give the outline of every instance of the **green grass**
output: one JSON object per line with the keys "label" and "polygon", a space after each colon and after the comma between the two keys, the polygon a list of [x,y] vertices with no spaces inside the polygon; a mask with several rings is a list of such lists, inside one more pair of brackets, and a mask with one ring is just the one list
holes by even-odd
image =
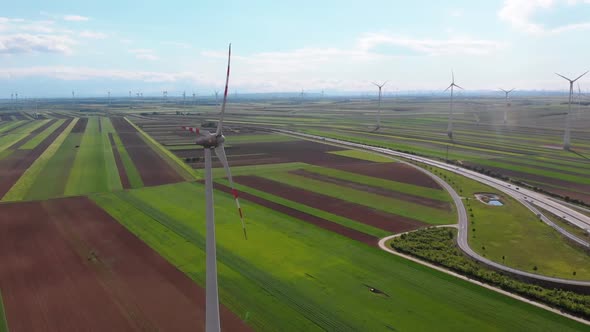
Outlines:
{"label": "green grass", "polygon": [[359,150],[344,150],[340,151],[332,151],[328,153],[358,159],[375,162],[382,163],[388,163],[395,162],[395,160],[381,155]]}
{"label": "green grass", "polygon": [[287,173],[266,173],[259,176],[282,183],[302,189],[318,193],[350,202],[363,205],[369,208],[421,221],[428,224],[449,224],[456,223],[456,217],[454,212],[443,211],[421,205],[366,192],[349,188],[342,186],[311,179],[296,175]]}
{"label": "green grass", "polygon": [[87,126],[83,136],[69,177],[66,185],[65,192],[67,196],[99,192],[118,190],[123,189],[121,185],[109,140],[107,134],[98,132],[98,121],[100,121],[100,117],[89,117]]}
{"label": "green grass", "polygon": [[[16,201],[24,199],[29,193],[36,181],[50,161],[60,148],[76,123],[78,119],[77,118],[69,124],[64,130],[31,165],[22,175],[18,180],[4,196],[1,201]],[[52,177],[51,181],[58,181],[60,180]],[[47,188],[41,187],[41,191]]]}
{"label": "green grass", "polygon": [[139,173],[136,167],[124,146],[120,138],[116,132],[113,132],[113,140],[114,140],[119,153],[129,181],[132,188],[140,188],[144,186],[143,182]]}
{"label": "green grass", "polygon": [[0,290],[0,332],[8,332],[8,325],[4,309],[2,295]]}
{"label": "green grass", "polygon": [[50,126],[27,142],[20,147],[19,149],[28,150],[32,150],[62,125],[65,121],[65,119],[61,119],[59,120],[58,120]]}
{"label": "green grass", "polygon": [[[463,331],[534,331],[545,330],[564,331],[583,330],[585,326],[565,318],[425,267],[351,240],[273,211],[244,201],[243,205],[249,230],[249,240],[243,240],[232,196],[215,192],[220,295],[221,301],[257,331],[350,330],[376,331],[380,330]],[[93,199],[126,227],[199,284],[204,285],[204,224],[203,185],[183,183],[122,192],[93,195]],[[365,284],[387,293],[389,297],[373,294]]]}
{"label": "green grass", "polygon": [[[533,273],[562,278],[584,280],[590,280],[590,256],[582,250],[570,244],[557,232],[549,226],[539,220],[531,211],[515,200],[505,195],[501,195],[504,205],[499,207],[490,206],[476,200],[473,194],[477,192],[484,192],[499,193],[494,189],[474,181],[439,169],[438,174],[444,174],[454,187],[462,196],[471,198],[466,204],[469,216],[472,212],[474,216],[469,218],[469,243],[473,250],[490,259],[508,266]],[[572,271],[576,271],[575,277]]]}
{"label": "green grass", "polygon": [[11,121],[0,124],[0,133],[2,133],[10,130],[22,124],[26,120],[22,120],[18,121]]}
{"label": "green grass", "polygon": [[102,138],[101,136],[102,146],[103,158],[105,162],[105,167],[107,175],[107,185],[110,190],[118,190],[122,189],[122,186],[118,170],[115,159],[114,154],[109,137],[109,133],[115,134],[115,130],[111,123],[110,118],[106,117],[98,117],[101,122],[101,128]]}
{"label": "green grass", "polygon": [[32,121],[6,134],[0,138],[0,152],[6,150],[12,145],[23,139],[28,136],[31,132],[45,124],[48,120],[44,120],[40,121]]}

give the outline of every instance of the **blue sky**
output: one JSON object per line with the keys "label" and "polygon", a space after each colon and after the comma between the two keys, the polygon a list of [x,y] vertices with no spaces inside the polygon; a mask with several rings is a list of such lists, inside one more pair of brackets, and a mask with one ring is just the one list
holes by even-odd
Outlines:
{"label": "blue sky", "polygon": [[[20,96],[69,96],[74,89],[79,96],[100,96],[111,90],[113,95],[127,95],[128,91],[141,91],[146,95],[161,95],[161,90],[168,90],[170,95],[195,92],[199,95],[209,95],[222,86],[227,44],[233,42],[232,91],[247,92],[321,91],[332,92],[371,90],[370,81],[390,80],[385,92],[413,90],[442,90],[448,85],[452,67],[459,85],[469,90],[505,88],[536,89],[566,89],[566,82],[554,75],[554,71],[575,77],[590,68],[590,45],[586,42],[590,28],[590,0],[518,0],[496,1],[370,1],[167,1],[21,1],[4,7],[0,17],[0,99],[18,90]],[[579,81],[583,89],[590,88],[590,76]]]}

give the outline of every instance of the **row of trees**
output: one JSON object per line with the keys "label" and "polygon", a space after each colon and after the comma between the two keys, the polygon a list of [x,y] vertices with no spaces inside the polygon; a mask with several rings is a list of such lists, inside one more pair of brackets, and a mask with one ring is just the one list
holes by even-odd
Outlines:
{"label": "row of trees", "polygon": [[475,261],[463,255],[454,242],[457,230],[445,228],[429,228],[402,235],[393,240],[391,246],[398,251],[418,257],[440,266],[445,267],[474,279],[494,285],[500,288],[549,305],[575,315],[590,319],[590,296],[560,289],[551,289],[523,282],[480,265]]}

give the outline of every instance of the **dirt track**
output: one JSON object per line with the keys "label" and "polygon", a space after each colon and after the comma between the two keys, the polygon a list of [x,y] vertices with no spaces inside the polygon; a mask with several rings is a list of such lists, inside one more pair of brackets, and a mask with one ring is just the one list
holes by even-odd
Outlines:
{"label": "dirt track", "polygon": [[376,187],[354,182],[340,179],[304,170],[297,170],[289,172],[291,173],[312,179],[334,184],[358,190],[404,201],[411,203],[418,204],[447,211],[451,211],[451,204],[449,203],[423,197],[411,195],[406,193],[398,192],[384,188]]}
{"label": "dirt track", "polygon": [[32,150],[17,150],[7,157],[1,160],[0,161],[0,197],[4,196],[16,182],[20,177],[30,166],[65,129],[70,123],[72,119],[66,121]]}
{"label": "dirt track", "polygon": [[109,138],[111,146],[114,156],[119,175],[122,185],[124,189],[128,189],[132,187],[131,186],[123,163],[121,159],[120,153],[116,144],[113,137],[112,133],[108,133]]}
{"label": "dirt track", "polygon": [[263,191],[270,194],[285,198],[298,203],[344,217],[384,230],[394,233],[407,231],[416,229],[426,225],[420,221],[375,210],[365,206],[297,188],[274,181],[254,176],[239,176],[234,178],[235,182]]}
{"label": "dirt track", "polygon": [[[246,200],[296,218],[303,221],[310,223],[322,228],[339,234],[354,240],[376,247],[379,238],[373,236],[339,224],[330,221],[301,211],[273,202],[245,192],[240,192],[240,197]],[[231,188],[217,183],[214,184],[215,189],[220,190],[229,194],[232,194]]]}
{"label": "dirt track", "polygon": [[122,117],[111,117],[112,123],[128,153],[137,168],[140,175],[145,186],[152,186],[180,182],[184,180],[138,135],[142,135]]}
{"label": "dirt track", "polygon": [[[204,290],[198,286],[88,199],[83,197],[47,201],[9,204],[0,204],[0,281],[9,328],[13,331],[156,331],[204,331]],[[221,319],[224,330],[233,331],[250,330],[232,313],[222,306]]]}

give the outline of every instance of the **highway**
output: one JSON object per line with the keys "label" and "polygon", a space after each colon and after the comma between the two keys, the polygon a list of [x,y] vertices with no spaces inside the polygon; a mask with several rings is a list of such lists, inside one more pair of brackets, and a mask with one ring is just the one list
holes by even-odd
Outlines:
{"label": "highway", "polygon": [[[319,136],[278,129],[271,129],[275,132],[337,145],[376,152],[382,154],[398,157],[433,166],[461,175],[492,187],[514,198],[522,203],[534,213],[541,216],[541,220],[552,227],[565,236],[585,247],[590,249],[590,243],[568,232],[554,223],[543,215],[535,206],[542,208],[558,216],[564,217],[572,224],[590,232],[590,217],[585,215],[550,197],[525,188],[521,188],[510,183],[481,174],[461,167],[430,159],[388,149]],[[496,269],[538,280],[568,285],[590,287],[590,281],[580,281],[549,277],[514,269],[492,261],[478,254],[468,246],[468,222],[466,210],[461,198],[453,188],[437,176],[411,163],[407,163],[430,176],[449,192],[456,206],[458,213],[458,235],[457,242],[461,250],[471,257]]]}

